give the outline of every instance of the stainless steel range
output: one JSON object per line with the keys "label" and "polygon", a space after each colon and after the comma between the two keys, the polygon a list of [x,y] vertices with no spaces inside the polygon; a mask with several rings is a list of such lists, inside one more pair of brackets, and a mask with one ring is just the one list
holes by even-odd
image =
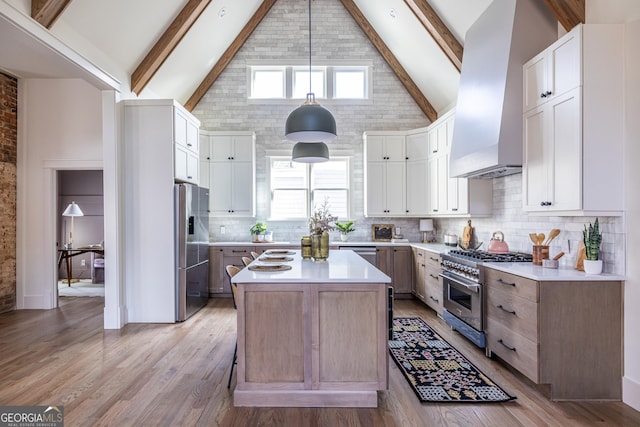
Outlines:
{"label": "stainless steel range", "polygon": [[451,251],[447,254],[442,254],[442,262],[443,296],[444,305],[443,318],[452,328],[458,331],[481,348],[485,348],[485,336],[484,329],[485,325],[484,302],[484,270],[483,263],[492,262],[532,262],[531,254],[516,252],[501,254],[490,253],[485,251],[456,249]]}

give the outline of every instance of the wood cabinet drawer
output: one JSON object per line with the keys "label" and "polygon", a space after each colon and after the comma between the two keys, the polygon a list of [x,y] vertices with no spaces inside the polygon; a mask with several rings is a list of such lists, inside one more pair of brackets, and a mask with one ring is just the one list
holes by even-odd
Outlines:
{"label": "wood cabinet drawer", "polygon": [[425,296],[425,303],[436,311],[438,315],[442,315],[443,307],[443,289],[441,279],[437,274],[433,273],[433,270],[427,270],[425,276],[426,285]]}
{"label": "wood cabinet drawer", "polygon": [[425,251],[424,254],[424,260],[427,267],[427,268],[436,269],[440,270],[440,266],[441,262],[440,255],[434,253],[429,251]]}
{"label": "wood cabinet drawer", "polygon": [[485,271],[485,286],[489,287],[486,292],[490,293],[492,289],[496,289],[537,303],[539,299],[538,292],[538,283],[535,281],[488,268]]}
{"label": "wood cabinet drawer", "polygon": [[254,247],[224,247],[223,250],[223,255],[226,256],[236,257],[240,257],[244,256],[251,257],[251,252],[256,250],[255,249]]}
{"label": "wood cabinet drawer", "polygon": [[539,341],[538,334],[538,304],[529,300],[516,296],[511,292],[503,292],[497,289],[492,288],[485,293],[486,299],[487,318],[495,321],[499,323],[504,327],[537,343]]}
{"label": "wood cabinet drawer", "polygon": [[538,359],[538,344],[504,327],[495,319],[489,318],[486,334],[487,346],[490,352],[495,354],[534,382],[539,384]]}

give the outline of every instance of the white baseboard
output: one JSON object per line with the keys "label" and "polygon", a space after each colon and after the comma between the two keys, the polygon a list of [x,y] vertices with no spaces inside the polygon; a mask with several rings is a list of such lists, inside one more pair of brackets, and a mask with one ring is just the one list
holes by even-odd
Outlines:
{"label": "white baseboard", "polygon": [[639,382],[626,376],[623,379],[623,402],[628,405],[632,407],[636,410],[640,411],[640,382]]}

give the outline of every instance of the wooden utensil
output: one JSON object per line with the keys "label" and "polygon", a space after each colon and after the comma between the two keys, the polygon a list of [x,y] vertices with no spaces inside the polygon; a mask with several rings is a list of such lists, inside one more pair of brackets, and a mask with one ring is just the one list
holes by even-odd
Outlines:
{"label": "wooden utensil", "polygon": [[468,225],[464,227],[461,240],[461,245],[463,249],[468,249],[470,245],[471,240],[472,232],[471,220],[469,219],[467,224]]}
{"label": "wooden utensil", "polygon": [[564,252],[560,251],[562,252],[560,252],[555,256],[554,256],[553,260],[559,260],[563,255],[564,257]]}
{"label": "wooden utensil", "polygon": [[537,234],[535,233],[529,233],[529,236],[534,245],[538,245],[537,238]]}
{"label": "wooden utensil", "polygon": [[538,245],[542,245],[545,239],[545,234],[543,233],[538,233],[537,237],[538,239]]}
{"label": "wooden utensil", "polygon": [[554,238],[555,239],[560,233],[560,229],[552,229],[549,234],[549,235],[546,240],[543,244],[544,246],[548,246]]}

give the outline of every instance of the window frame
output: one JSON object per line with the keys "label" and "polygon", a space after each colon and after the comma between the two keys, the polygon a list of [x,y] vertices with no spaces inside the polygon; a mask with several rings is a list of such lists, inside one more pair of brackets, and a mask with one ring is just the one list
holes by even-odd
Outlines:
{"label": "window frame", "polygon": [[[302,221],[306,222],[313,211],[314,207],[314,199],[313,195],[314,191],[323,190],[337,190],[334,188],[322,188],[324,187],[313,188],[311,176],[312,172],[313,164],[305,164],[305,179],[307,184],[305,205],[307,213],[306,217],[273,217],[272,213],[273,209],[274,191],[287,188],[274,188],[272,185],[272,167],[274,161],[292,161],[290,156],[282,155],[267,155],[267,179],[269,188],[268,211],[269,221]],[[336,155],[331,157],[330,161],[340,161],[346,163],[346,187],[337,189],[346,191],[346,204],[347,218],[340,218],[340,221],[348,221],[352,217],[351,204],[352,200],[351,189],[352,185],[351,180],[352,173],[351,168],[351,156],[345,155]],[[316,201],[316,204],[321,203],[323,201]],[[301,188],[294,188],[298,190]]]}
{"label": "window frame", "polygon": [[[273,65],[258,65],[249,67],[249,79],[248,77],[249,99],[256,101],[267,100],[285,100],[289,98],[288,93],[287,83],[289,79],[287,74],[287,67],[283,66]],[[255,75],[257,71],[260,72],[277,71],[282,74],[282,86],[283,90],[282,97],[276,98],[269,98],[255,97],[253,96],[254,90]]]}

